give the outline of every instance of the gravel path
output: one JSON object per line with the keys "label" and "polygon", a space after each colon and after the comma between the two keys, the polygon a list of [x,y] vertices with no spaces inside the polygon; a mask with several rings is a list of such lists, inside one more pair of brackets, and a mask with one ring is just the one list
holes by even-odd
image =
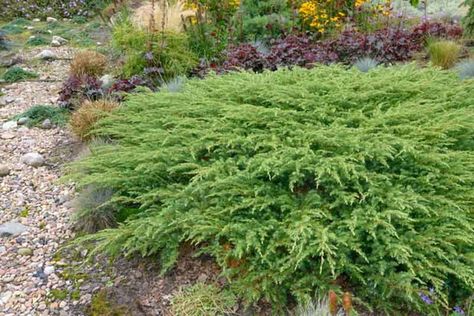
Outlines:
{"label": "gravel path", "polygon": [[[0,101],[0,315],[71,315],[69,303],[57,300],[51,294],[52,290],[67,287],[67,281],[61,279],[57,273],[62,262],[53,261],[53,257],[61,243],[72,236],[70,228],[70,201],[75,191],[71,184],[65,184],[58,181],[61,176],[61,166],[72,158],[74,149],[77,145],[67,130],[63,128],[44,129],[15,126],[5,123],[13,116],[36,104],[54,104],[62,81],[67,77],[68,60],[60,60],[49,62],[32,61],[37,50],[23,54],[24,60],[31,61],[21,66],[35,71],[40,74],[40,79],[46,79],[52,82],[25,82],[12,84],[1,90],[5,94]],[[44,159],[44,165],[34,168],[22,162],[23,156],[29,153],[39,153]],[[59,48],[54,51],[60,58],[70,58],[74,51],[68,48]]]}

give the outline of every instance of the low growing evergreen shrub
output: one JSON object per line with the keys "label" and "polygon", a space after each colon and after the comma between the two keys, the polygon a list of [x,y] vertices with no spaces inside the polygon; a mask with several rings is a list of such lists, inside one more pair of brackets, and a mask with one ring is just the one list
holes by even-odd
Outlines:
{"label": "low growing evergreen shrub", "polygon": [[15,119],[28,118],[27,125],[31,127],[40,125],[44,120],[49,119],[52,124],[56,125],[61,126],[65,125],[69,117],[69,113],[66,109],[60,108],[54,106],[42,105],[37,105],[30,108],[26,111],[16,116]]}
{"label": "low growing evergreen shrub", "polygon": [[[464,301],[474,290],[474,245],[473,240],[474,208],[474,81],[461,81],[454,72],[441,72],[434,68],[418,69],[414,64],[389,68],[381,67],[366,73],[340,66],[319,66],[309,70],[299,68],[259,74],[239,73],[188,81],[180,93],[162,92],[130,96],[127,104],[99,123],[93,134],[111,139],[116,142],[98,147],[87,157],[73,165],[71,177],[82,187],[95,186],[114,190],[113,200],[129,209],[129,216],[119,227],[81,238],[78,242],[96,241],[93,254],[160,256],[164,271],[170,269],[178,258],[180,244],[191,241],[203,253],[214,257],[236,293],[251,302],[264,298],[278,308],[292,298],[302,302],[327,295],[329,290],[353,292],[355,301],[362,301],[382,312],[398,316],[409,310],[431,314]],[[430,306],[423,299],[431,287],[434,294]]]}
{"label": "low growing evergreen shrub", "polygon": [[15,66],[16,67],[9,68],[3,75],[3,79],[7,82],[11,83],[29,79],[34,79],[38,77],[36,73],[25,70],[23,68]]}

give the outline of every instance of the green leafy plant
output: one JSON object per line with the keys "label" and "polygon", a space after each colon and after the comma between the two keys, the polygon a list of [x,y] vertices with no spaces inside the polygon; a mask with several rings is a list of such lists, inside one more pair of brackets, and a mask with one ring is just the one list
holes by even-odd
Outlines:
{"label": "green leafy plant", "polygon": [[440,67],[444,69],[448,69],[453,67],[455,65],[459,58],[462,47],[458,44],[452,41],[436,41],[428,44],[428,48],[430,59],[432,64]]}
{"label": "green leafy plant", "polygon": [[54,106],[42,105],[37,105],[30,108],[26,111],[19,115],[15,116],[15,119],[28,118],[27,125],[31,127],[40,125],[44,120],[49,119],[52,124],[56,125],[63,126],[67,123],[69,116],[69,112],[65,109],[59,108]]}
{"label": "green leafy plant", "polygon": [[16,67],[9,68],[3,75],[3,79],[7,82],[11,83],[25,80],[30,79],[34,79],[38,77],[39,76],[35,73],[30,71],[25,70],[21,67],[15,66]]}
{"label": "green leafy plant", "polygon": [[[375,68],[368,73],[335,65],[254,74],[236,73],[188,81],[180,93],[159,92],[130,96],[125,106],[98,124],[95,134],[114,140],[116,144],[100,146],[87,157],[71,166],[71,178],[77,182],[79,190],[91,185],[114,190],[113,200],[130,208],[130,216],[119,221],[124,224],[79,239],[77,243],[95,242],[92,254],[159,256],[164,271],[170,269],[178,259],[180,246],[185,242],[194,243],[201,253],[214,257],[237,295],[251,303],[265,298],[276,308],[286,304],[288,297],[303,302],[326,295],[334,286],[357,294],[357,299],[380,311],[394,316],[414,310],[428,314],[454,306],[474,290],[473,226],[474,146],[474,81],[460,81],[454,72],[442,72],[434,68],[419,69],[414,65]],[[437,300],[428,306],[419,295],[431,288],[435,288]]]}
{"label": "green leafy plant", "polygon": [[193,316],[210,316],[227,315],[231,313],[237,302],[235,295],[231,292],[227,290],[222,290],[213,285],[208,285],[201,283],[197,283],[197,284],[183,289],[174,296],[171,303],[171,309],[172,315]]}

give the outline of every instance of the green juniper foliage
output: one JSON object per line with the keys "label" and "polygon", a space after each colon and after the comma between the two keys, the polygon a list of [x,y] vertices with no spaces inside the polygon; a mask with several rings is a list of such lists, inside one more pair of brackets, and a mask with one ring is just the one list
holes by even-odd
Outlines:
{"label": "green juniper foliage", "polygon": [[57,125],[62,126],[66,124],[68,120],[69,115],[68,110],[61,108],[53,106],[43,105],[35,105],[24,112],[14,117],[14,119],[28,118],[27,125],[31,127],[40,125],[44,120],[49,119],[51,123]]}
{"label": "green juniper foliage", "polygon": [[15,66],[16,67],[9,68],[2,76],[5,81],[11,83],[29,79],[34,79],[38,77],[36,73],[25,70],[23,68]]}
{"label": "green juniper foliage", "polygon": [[[84,237],[79,242],[97,241],[94,253],[159,255],[165,272],[177,261],[180,243],[193,242],[204,253],[214,256],[238,294],[249,302],[264,298],[279,306],[291,297],[303,302],[313,297],[323,297],[338,284],[347,285],[357,298],[380,310],[392,313],[399,310],[433,311],[442,304],[454,306],[454,301],[466,298],[459,294],[474,291],[474,193],[474,81],[460,81],[456,74],[409,65],[390,68],[380,67],[366,73],[337,66],[323,66],[310,70],[298,69],[259,74],[239,73],[188,81],[180,93],[163,92],[131,96],[126,106],[101,122],[95,134],[113,139],[116,143],[95,147],[90,155],[72,166],[72,177],[84,188],[93,185],[114,190],[113,202],[133,210],[121,226]],[[436,289],[437,299],[433,305],[425,305],[419,296],[429,288]]]}

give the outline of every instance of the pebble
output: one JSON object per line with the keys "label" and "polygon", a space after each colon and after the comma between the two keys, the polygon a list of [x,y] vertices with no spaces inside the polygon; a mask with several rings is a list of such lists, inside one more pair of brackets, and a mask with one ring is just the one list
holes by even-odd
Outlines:
{"label": "pebble", "polygon": [[29,248],[22,248],[18,249],[18,255],[25,256],[32,256],[33,254],[33,250]]}
{"label": "pebble", "polygon": [[42,122],[41,127],[43,129],[51,129],[53,127],[52,123],[50,119],[46,119]]}
{"label": "pebble", "polygon": [[47,17],[46,21],[49,23],[56,22],[58,21],[56,18],[52,17]]}
{"label": "pebble", "polygon": [[17,122],[17,125],[24,125],[28,122],[29,118],[25,117],[21,117]]}
{"label": "pebble", "polygon": [[8,165],[4,164],[0,164],[0,178],[3,177],[8,176],[10,173],[10,169]]}
{"label": "pebble", "polygon": [[44,273],[47,277],[48,276],[54,273],[55,272],[55,268],[52,266],[46,266],[44,269]]}

